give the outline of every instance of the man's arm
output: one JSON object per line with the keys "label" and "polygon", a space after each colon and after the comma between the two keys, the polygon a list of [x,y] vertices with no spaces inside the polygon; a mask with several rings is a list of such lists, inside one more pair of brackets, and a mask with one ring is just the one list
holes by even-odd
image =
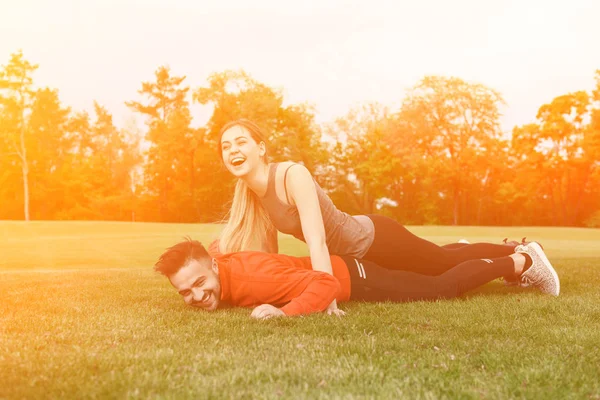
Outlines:
{"label": "man's arm", "polygon": [[253,310],[251,317],[261,319],[265,319],[277,316],[290,316],[305,315],[325,310],[328,306],[338,295],[341,288],[339,281],[331,275],[322,272],[314,271],[306,271],[310,276],[310,280],[302,292],[288,303],[280,308],[267,304],[260,305]]}

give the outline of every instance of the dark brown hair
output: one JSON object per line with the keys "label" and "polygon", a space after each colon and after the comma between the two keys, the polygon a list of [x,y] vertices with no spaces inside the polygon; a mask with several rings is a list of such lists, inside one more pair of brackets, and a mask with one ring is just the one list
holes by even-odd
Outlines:
{"label": "dark brown hair", "polygon": [[154,270],[168,277],[176,273],[191,260],[201,261],[206,260],[210,261],[210,257],[207,251],[201,243],[186,236],[186,240],[166,249],[154,266]]}

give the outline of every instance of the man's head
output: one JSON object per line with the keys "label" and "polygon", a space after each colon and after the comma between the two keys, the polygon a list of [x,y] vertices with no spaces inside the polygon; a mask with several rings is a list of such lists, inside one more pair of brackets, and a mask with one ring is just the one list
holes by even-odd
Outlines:
{"label": "man's head", "polygon": [[188,239],[169,248],[162,254],[153,269],[167,277],[175,288],[183,297],[186,304],[212,311],[218,307],[221,294],[221,288],[216,260],[211,258],[200,242]]}

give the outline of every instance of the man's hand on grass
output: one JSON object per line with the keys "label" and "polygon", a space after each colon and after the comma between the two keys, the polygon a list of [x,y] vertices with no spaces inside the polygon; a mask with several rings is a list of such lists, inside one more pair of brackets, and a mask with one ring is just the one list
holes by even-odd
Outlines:
{"label": "man's hand on grass", "polygon": [[252,318],[261,319],[268,319],[274,317],[278,317],[285,316],[285,313],[280,309],[269,304],[263,304],[258,306],[252,311],[251,316]]}

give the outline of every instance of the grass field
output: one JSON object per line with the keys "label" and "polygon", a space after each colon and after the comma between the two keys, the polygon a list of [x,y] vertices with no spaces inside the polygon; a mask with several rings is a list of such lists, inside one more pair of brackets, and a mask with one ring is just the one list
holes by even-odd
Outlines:
{"label": "grass field", "polygon": [[[166,279],[154,273],[150,268],[164,248],[189,235],[208,244],[220,227],[211,225],[79,222],[0,222],[0,399],[87,398],[478,398],[600,399],[600,230],[556,228],[413,227],[411,231],[442,245],[465,237],[472,241],[498,242],[505,237],[520,239],[523,235],[542,242],[561,278],[561,297],[553,298],[528,290],[506,288],[498,281],[454,301],[373,304],[349,303],[340,305],[348,313],[344,319],[323,315],[262,321],[250,320],[248,309],[229,309],[210,314],[186,307]],[[306,246],[292,238],[280,236],[280,252],[306,256]]]}

